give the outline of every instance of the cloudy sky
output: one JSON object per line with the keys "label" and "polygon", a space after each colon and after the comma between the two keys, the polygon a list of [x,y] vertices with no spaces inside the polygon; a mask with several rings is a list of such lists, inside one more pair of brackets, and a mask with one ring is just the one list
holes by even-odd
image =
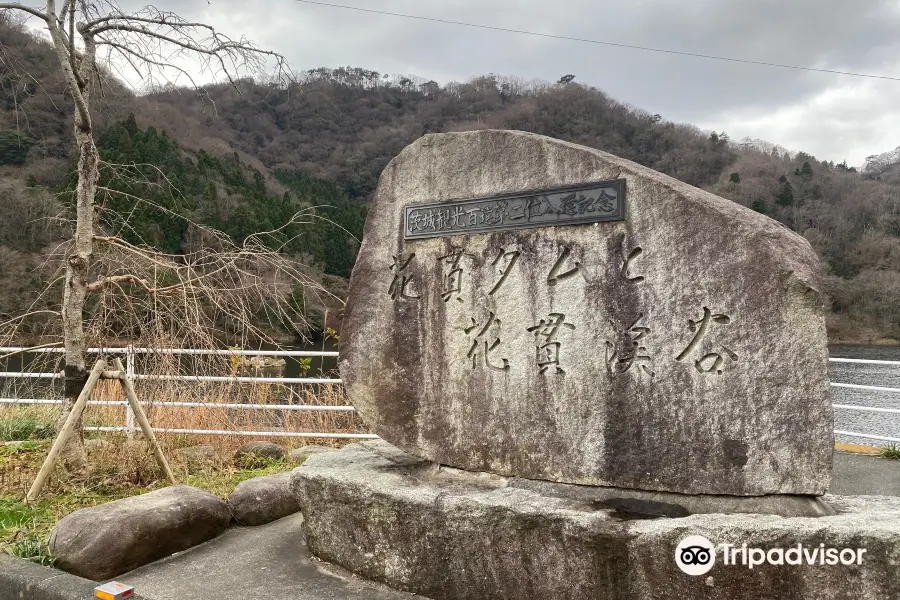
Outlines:
{"label": "cloudy sky", "polygon": [[[554,81],[567,72],[618,99],[673,120],[728,133],[734,140],[749,136],[811,153],[822,159],[861,164],[866,156],[900,147],[900,81],[881,80],[718,61],[450,25],[309,4],[290,0],[158,0],[157,6],[208,23],[232,35],[245,35],[260,45],[282,52],[296,69],[353,65],[386,73],[415,75],[444,82],[490,73]],[[792,65],[900,77],[900,0],[531,0],[323,0],[350,6],[618,43]],[[140,6],[143,2],[124,0],[123,6]]]}

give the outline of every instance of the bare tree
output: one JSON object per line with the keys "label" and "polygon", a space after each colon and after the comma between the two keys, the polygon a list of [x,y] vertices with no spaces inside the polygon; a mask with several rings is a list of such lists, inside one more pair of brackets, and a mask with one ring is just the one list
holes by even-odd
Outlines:
{"label": "bare tree", "polygon": [[[61,328],[65,354],[65,400],[59,423],[63,423],[87,378],[85,308],[88,296],[95,293],[107,298],[111,289],[120,289],[125,297],[130,294],[123,286],[138,286],[149,296],[195,301],[204,294],[224,303],[229,298],[224,289],[240,290],[232,293],[230,306],[242,306],[237,315],[232,307],[228,312],[246,324],[246,297],[260,288],[260,284],[283,285],[279,278],[286,274],[298,281],[304,276],[258,245],[258,238],[249,240],[252,246],[205,253],[192,258],[163,257],[144,247],[131,246],[115,236],[98,236],[96,199],[101,165],[92,127],[92,98],[103,91],[104,75],[110,71],[129,69],[146,85],[183,78],[194,85],[194,72],[235,83],[241,72],[261,72],[271,66],[279,77],[288,74],[282,55],[261,49],[244,39],[232,39],[206,24],[188,21],[173,13],[148,6],[135,13],[125,13],[111,0],[49,0],[41,7],[18,2],[1,2],[0,9],[21,12],[44,22],[74,105],[74,141],[78,156],[74,231],[70,243],[63,246]],[[136,267],[133,271],[113,273],[109,267],[99,270],[91,267],[98,241],[132,260],[116,263]],[[83,437],[77,434],[65,454],[68,464],[83,464]],[[172,283],[163,286],[146,273],[148,264],[175,276]],[[184,313],[198,310],[187,302]],[[268,274],[259,268],[262,263],[270,268]],[[186,322],[198,323],[197,317]]]}

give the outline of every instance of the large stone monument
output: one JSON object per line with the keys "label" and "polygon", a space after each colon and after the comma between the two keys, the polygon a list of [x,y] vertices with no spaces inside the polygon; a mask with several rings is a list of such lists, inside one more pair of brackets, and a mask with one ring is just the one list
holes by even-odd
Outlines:
{"label": "large stone monument", "polygon": [[[425,136],[401,152],[382,173],[352,277],[341,342],[340,369],[349,399],[380,440],[309,458],[292,476],[292,487],[302,507],[307,543],[313,552],[360,575],[441,600],[618,598],[624,600],[697,597],[712,600],[835,598],[849,576],[860,599],[900,597],[900,583],[892,574],[900,563],[900,501],[817,499],[829,486],[833,442],[824,315],[817,257],[804,239],[765,216],[613,155],[545,137],[513,131],[479,131]],[[876,547],[867,564],[839,569],[718,566],[705,578],[685,574],[713,554],[682,539],[691,534],[705,536],[715,545]],[[676,556],[695,561],[683,569]]]}
{"label": "large stone monument", "polygon": [[463,469],[552,481],[698,494],[823,494],[828,484],[833,444],[825,326],[817,257],[806,241],[772,219],[638,165],[598,151],[536,135],[506,130],[426,136],[402,152],[384,171],[370,210],[359,258],[352,276],[342,339],[340,369],[350,399],[372,431],[410,454]]}

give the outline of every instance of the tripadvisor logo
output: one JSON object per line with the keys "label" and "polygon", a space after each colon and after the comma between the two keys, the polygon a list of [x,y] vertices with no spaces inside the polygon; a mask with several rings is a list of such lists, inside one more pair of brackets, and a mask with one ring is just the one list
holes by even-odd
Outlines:
{"label": "tripadvisor logo", "polygon": [[685,538],[680,542],[676,548],[675,555],[675,561],[679,568],[688,575],[697,576],[702,575],[711,570],[715,562],[715,547],[705,536],[693,535]]}
{"label": "tripadvisor logo", "polygon": [[[750,547],[745,543],[740,546],[726,542],[718,547],[722,557],[722,564],[728,566],[743,566],[750,569],[763,565],[784,566],[807,565],[811,566],[862,565],[865,548],[839,548],[826,547],[824,543],[817,546],[810,546],[800,543],[787,548],[773,548],[766,550],[759,548]],[[677,546],[675,552],[675,562],[684,573],[694,576],[702,575],[710,571],[715,564],[717,547],[705,536],[692,535],[683,539]]]}

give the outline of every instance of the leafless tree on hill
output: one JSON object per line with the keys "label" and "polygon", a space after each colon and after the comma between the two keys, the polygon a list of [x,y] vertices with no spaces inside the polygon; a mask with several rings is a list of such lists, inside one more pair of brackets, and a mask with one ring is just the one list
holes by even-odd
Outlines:
{"label": "leafless tree on hill", "polygon": [[[242,330],[242,334],[265,338],[266,333],[252,324],[262,316],[271,322],[302,320],[302,316],[290,302],[271,301],[297,285],[317,287],[301,268],[271,250],[263,236],[251,236],[239,247],[217,232],[196,225],[194,234],[204,241],[196,252],[185,256],[165,255],[143,245],[132,245],[114,232],[100,230],[98,196],[123,192],[99,187],[100,159],[94,138],[93,100],[104,93],[107,73],[136,77],[146,87],[172,82],[199,88],[198,76],[234,84],[242,75],[274,71],[276,81],[290,75],[283,55],[259,48],[245,38],[232,39],[204,23],[188,21],[177,14],[150,6],[134,13],[123,12],[113,0],[49,0],[41,5],[18,2],[0,2],[5,19],[26,16],[44,23],[73,104],[74,141],[78,157],[74,202],[75,216],[71,239],[57,249],[62,298],[55,318],[59,320],[65,360],[65,400],[59,423],[65,421],[87,378],[86,351],[90,344],[147,327],[146,320],[156,321],[159,342],[164,338],[173,343],[196,343],[198,330],[209,339],[222,327]],[[76,435],[64,454],[69,465],[83,464],[82,435]],[[24,320],[21,314],[0,323],[0,339],[10,339]],[[48,312],[41,297],[30,312]],[[133,196],[135,206],[144,200]]]}

